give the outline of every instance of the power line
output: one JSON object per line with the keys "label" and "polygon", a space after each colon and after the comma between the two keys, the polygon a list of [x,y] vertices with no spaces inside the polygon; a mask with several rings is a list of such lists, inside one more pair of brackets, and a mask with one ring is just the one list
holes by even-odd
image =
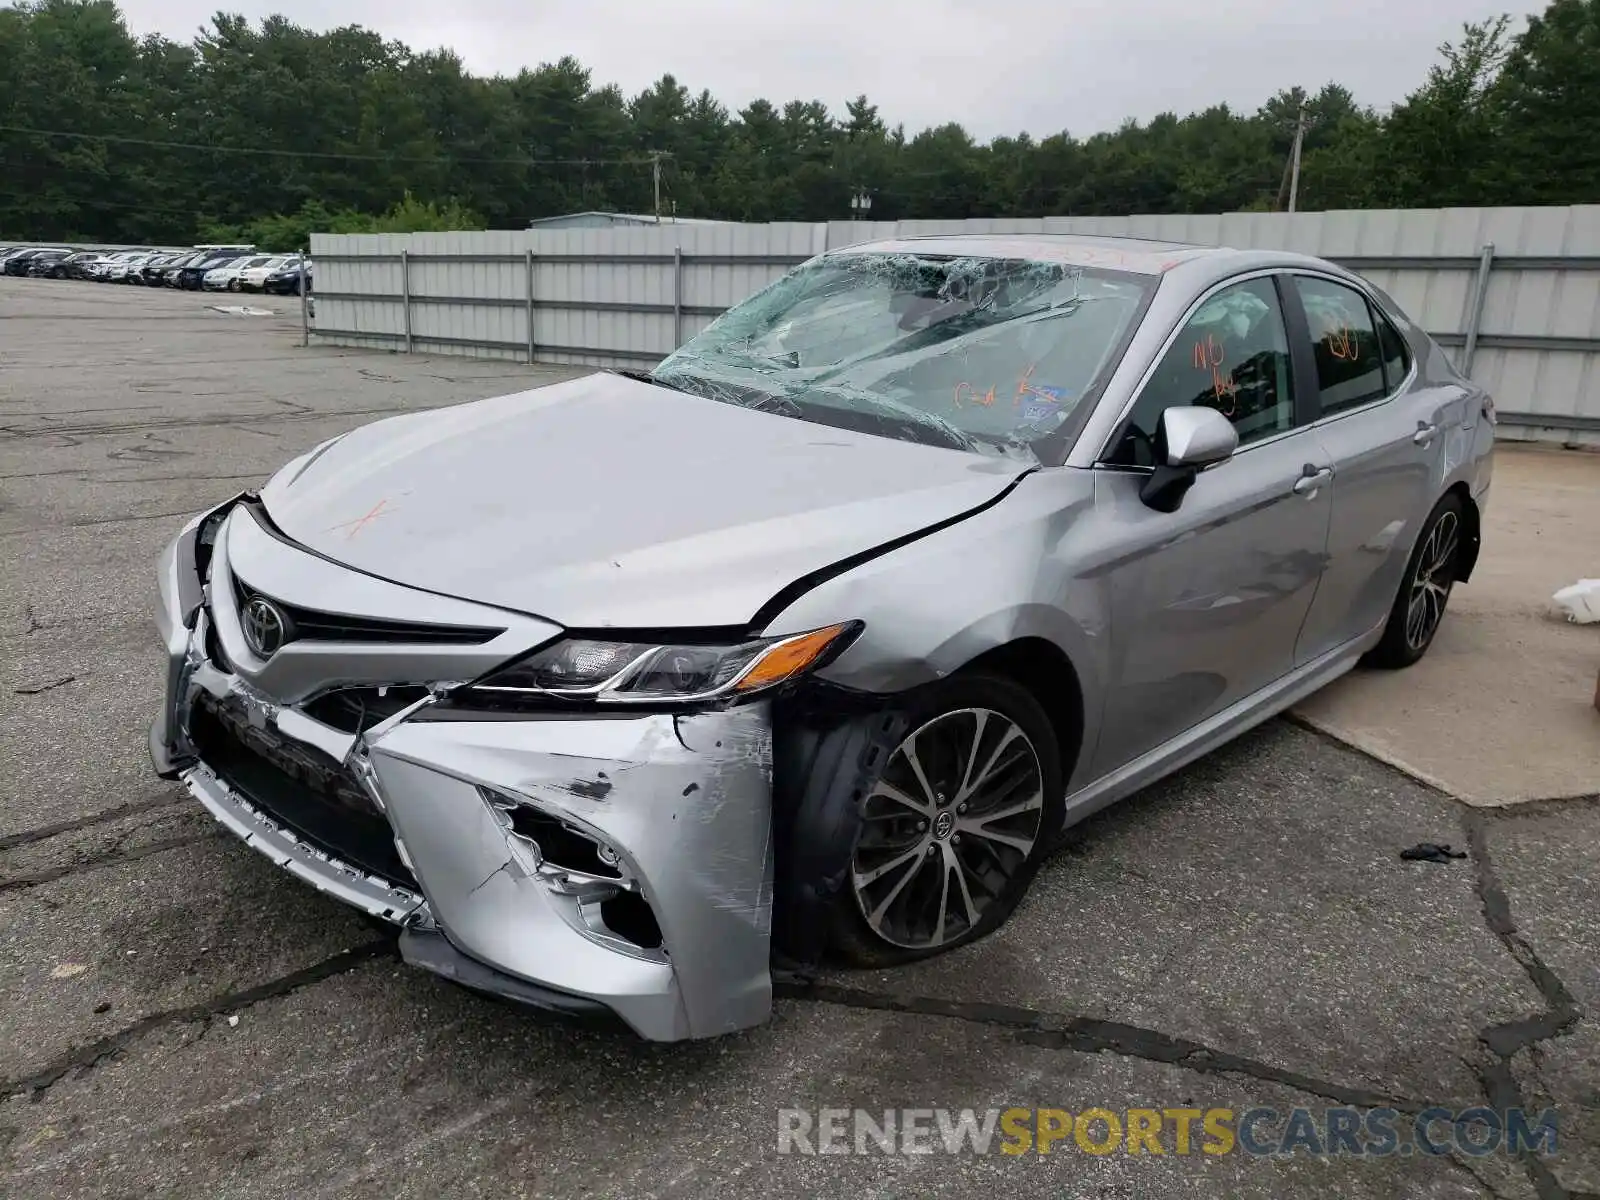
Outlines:
{"label": "power line", "polygon": [[486,164],[520,166],[651,166],[651,158],[511,158],[424,156],[300,150],[266,147],[240,147],[150,139],[108,134],[97,134],[6,125],[0,125],[0,131],[41,137],[131,145],[149,148],[188,150],[225,154],[399,163],[462,164]]}

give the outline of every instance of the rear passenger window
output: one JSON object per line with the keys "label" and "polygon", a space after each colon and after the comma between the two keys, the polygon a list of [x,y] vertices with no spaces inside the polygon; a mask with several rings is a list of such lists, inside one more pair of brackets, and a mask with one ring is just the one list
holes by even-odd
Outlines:
{"label": "rear passenger window", "polygon": [[1391,392],[1397,388],[1410,369],[1410,354],[1404,338],[1382,314],[1375,309],[1379,335],[1380,348],[1383,356],[1386,387]]}
{"label": "rear passenger window", "polygon": [[1216,408],[1234,423],[1241,445],[1291,429],[1293,425],[1293,399],[1289,353],[1278,295],[1271,278],[1261,277],[1227,287],[1210,296],[1188,320],[1144,386],[1109,460],[1122,466],[1156,466],[1154,447],[1161,414],[1168,407],[1201,405]]}
{"label": "rear passenger window", "polygon": [[1321,394],[1321,412],[1331,414],[1382,398],[1388,391],[1378,333],[1365,297],[1354,289],[1319,277],[1293,276],[1307,316]]}

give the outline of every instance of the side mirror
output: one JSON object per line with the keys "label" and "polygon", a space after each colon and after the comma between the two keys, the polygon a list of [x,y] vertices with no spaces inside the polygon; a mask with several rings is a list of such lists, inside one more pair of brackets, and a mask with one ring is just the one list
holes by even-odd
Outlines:
{"label": "side mirror", "polygon": [[1156,449],[1160,460],[1140,492],[1141,501],[1158,512],[1174,512],[1200,471],[1230,458],[1238,446],[1238,434],[1231,421],[1215,409],[1201,406],[1173,406],[1162,411],[1156,440]]}

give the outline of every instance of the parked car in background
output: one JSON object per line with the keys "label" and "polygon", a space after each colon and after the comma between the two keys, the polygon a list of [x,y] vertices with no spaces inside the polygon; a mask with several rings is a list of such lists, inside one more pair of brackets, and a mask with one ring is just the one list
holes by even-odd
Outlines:
{"label": "parked car in background", "polygon": [[122,251],[108,256],[97,273],[97,280],[111,282],[120,282],[124,279],[129,262],[139,256],[139,252],[133,251]]}
{"label": "parked car in background", "polygon": [[240,251],[224,251],[213,254],[209,254],[180,268],[174,275],[173,285],[186,290],[199,290],[206,274],[210,271],[233,262],[242,257],[246,257],[248,252]]}
{"label": "parked car in background", "polygon": [[174,254],[161,261],[148,263],[140,268],[141,280],[145,286],[155,287],[164,286],[174,286],[178,272],[184,267],[197,263],[209,255],[205,252],[189,251]]}
{"label": "parked car in background", "polygon": [[56,264],[49,276],[56,278],[66,278],[78,280],[90,279],[90,270],[105,260],[103,252],[87,251],[74,254]]}
{"label": "parked car in background", "polygon": [[91,260],[98,257],[97,252],[79,251],[68,253],[60,257],[41,255],[32,260],[30,267],[30,275],[36,277],[59,279],[69,278],[74,264],[86,260]]}
{"label": "parked car in background", "polygon": [[112,268],[122,263],[136,252],[124,251],[101,254],[99,260],[88,265],[85,270],[87,279],[102,282],[106,280]]}
{"label": "parked car in background", "polygon": [[127,283],[129,272],[135,269],[155,256],[155,252],[145,251],[124,256],[110,266],[105,275],[106,281],[116,283]]}
{"label": "parked car in background", "polygon": [[112,264],[112,255],[102,252],[74,264],[75,277],[91,281],[103,281],[105,273]]}
{"label": "parked car in background", "polygon": [[40,247],[24,247],[7,254],[0,262],[0,271],[6,275],[17,276],[25,276],[27,272],[27,261],[40,252]]}
{"label": "parked car in background", "polygon": [[128,269],[124,282],[136,286],[147,286],[149,281],[149,273],[179,256],[171,252],[164,252],[155,254],[141,261],[133,263]]}
{"label": "parked car in background", "polygon": [[42,250],[27,260],[26,274],[32,277],[44,277],[52,273],[58,264],[71,257],[73,251],[63,248]]}
{"label": "parked car in background", "polygon": [[303,881],[398,927],[401,958],[484,991],[574,1013],[612,1012],[650,1039],[711,1038],[767,1019],[774,959],[808,966],[827,954],[879,969],[967,945],[999,928],[1074,823],[1197,759],[1357,666],[1406,668],[1427,654],[1454,587],[1473,576],[1493,470],[1494,403],[1381,288],[1319,257],[1108,237],[987,235],[894,239],[822,254],[724,314],[649,372],[601,372],[534,390],[375,422],[328,439],[180,529],[158,563],[165,698],[151,725],[150,754],[231,832]]}
{"label": "parked car in background", "polygon": [[260,255],[251,255],[239,257],[209,269],[202,278],[201,286],[204,290],[211,291],[227,290],[236,292],[242,290],[241,275],[245,270],[260,267],[275,261],[272,256]]}
{"label": "parked car in background", "polygon": [[230,290],[249,292],[260,292],[264,290],[265,280],[278,271],[284,269],[295,261],[291,256],[277,255],[268,257],[264,262],[258,258],[238,270],[236,277],[230,284]]}
{"label": "parked car in background", "polygon": [[267,294],[288,295],[298,295],[303,290],[308,293],[313,289],[314,263],[309,259],[305,259],[302,266],[300,260],[292,260],[285,266],[281,267],[264,279],[261,290]]}

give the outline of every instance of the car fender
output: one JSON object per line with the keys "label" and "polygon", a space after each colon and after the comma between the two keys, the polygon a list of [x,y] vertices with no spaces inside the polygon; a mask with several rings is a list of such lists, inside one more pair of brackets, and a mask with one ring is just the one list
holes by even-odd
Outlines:
{"label": "car fender", "polygon": [[817,677],[852,692],[886,696],[952,675],[982,655],[1023,639],[1042,639],[1060,650],[1070,665],[1083,698],[1080,762],[1087,761],[1096,742],[1101,699],[1110,659],[1109,591],[1097,569],[1116,549],[1088,544],[1080,531],[1091,524],[1080,520],[1094,502],[1093,471],[1056,467],[1026,475],[999,502],[927,536],[889,550],[819,583],[795,598],[761,629],[767,636],[794,633],[846,620],[864,621],[863,633]]}

